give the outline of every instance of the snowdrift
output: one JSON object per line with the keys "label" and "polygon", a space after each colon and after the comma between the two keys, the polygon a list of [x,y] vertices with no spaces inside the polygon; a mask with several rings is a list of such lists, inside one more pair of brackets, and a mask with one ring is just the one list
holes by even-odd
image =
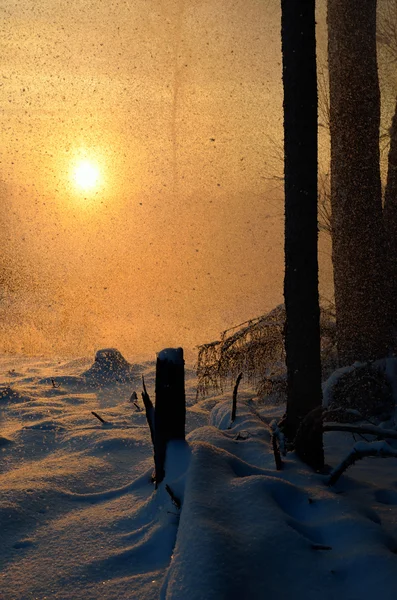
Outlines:
{"label": "snowdrift", "polygon": [[[156,492],[151,481],[153,462],[150,435],[143,410],[139,411],[129,400],[134,388],[138,390],[140,376],[128,380],[114,379],[110,370],[102,385],[83,374],[90,370],[90,359],[65,362],[1,357],[1,389],[12,388],[0,398],[0,447],[1,451],[0,496],[0,597],[6,600],[49,598],[67,600],[184,599],[282,598],[369,599],[381,595],[384,600],[394,599],[397,586],[397,459],[366,459],[344,474],[333,489],[326,486],[324,477],[312,472],[290,454],[282,471],[276,471],[267,423],[280,414],[283,408],[239,400],[236,422],[230,427],[231,392],[196,402],[196,381],[191,370],[186,369],[187,405],[187,443],[172,443],[168,450],[166,479]],[[334,432],[325,434],[326,460],[331,464],[338,464],[355,442],[348,434]],[[138,367],[153,395],[154,362]],[[105,424],[92,417],[91,410],[103,416]],[[242,389],[239,398],[249,398],[249,388]]]}

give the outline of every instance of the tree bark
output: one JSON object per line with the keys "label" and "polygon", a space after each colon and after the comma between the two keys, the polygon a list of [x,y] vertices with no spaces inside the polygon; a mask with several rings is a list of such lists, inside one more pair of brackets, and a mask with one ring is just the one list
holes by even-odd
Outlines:
{"label": "tree bark", "polygon": [[390,147],[388,157],[388,167],[384,201],[384,221],[386,233],[386,242],[387,256],[389,267],[388,276],[389,286],[388,295],[390,303],[390,316],[393,335],[392,345],[395,352],[397,348],[397,245],[397,100],[390,130]]}
{"label": "tree bark", "polygon": [[[285,268],[284,291],[286,314],[285,341],[287,370],[287,415],[285,429],[288,438],[293,439],[304,416],[322,403],[321,376],[317,246],[318,242],[317,213],[317,163],[318,159],[316,50],[315,31],[315,0],[282,0],[282,50],[283,54],[285,189]],[[301,457],[315,468],[321,468],[324,461],[321,430],[317,435],[305,441]]]}
{"label": "tree bark", "polygon": [[331,172],[331,194],[333,241],[333,257],[338,348],[340,364],[351,364],[357,360],[366,361],[386,356],[390,344],[385,270],[385,258],[379,147],[380,101],[376,46],[376,0],[328,0],[328,48],[330,91]]}

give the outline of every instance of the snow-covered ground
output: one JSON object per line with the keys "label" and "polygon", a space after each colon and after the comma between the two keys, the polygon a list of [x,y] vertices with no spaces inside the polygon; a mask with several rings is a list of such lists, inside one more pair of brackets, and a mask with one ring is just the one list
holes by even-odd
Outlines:
{"label": "snow-covered ground", "polygon": [[[117,373],[103,373],[91,368],[92,358],[66,362],[7,355],[0,357],[0,600],[158,599],[187,600],[254,599],[396,599],[397,593],[397,459],[367,458],[351,468],[332,489],[326,486],[324,476],[313,473],[291,454],[284,459],[284,469],[276,472],[268,428],[253,410],[253,406],[267,422],[282,413],[284,407],[249,403],[253,392],[241,385],[236,422],[230,426],[231,392],[196,402],[194,369],[186,368],[187,416],[187,444],[175,443],[169,449],[166,479],[156,492],[151,481],[153,466],[152,448],[144,411],[139,411],[129,398],[136,389],[140,408],[141,375],[154,399],[155,363],[144,363]],[[355,443],[350,434],[325,433],[326,462],[335,466]],[[166,483],[183,505],[180,510],[165,489]],[[92,415],[92,410],[104,419],[105,424]]]}

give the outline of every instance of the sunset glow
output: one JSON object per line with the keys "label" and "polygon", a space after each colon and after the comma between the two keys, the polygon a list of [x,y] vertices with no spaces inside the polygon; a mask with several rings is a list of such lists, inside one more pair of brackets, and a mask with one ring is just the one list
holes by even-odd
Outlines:
{"label": "sunset glow", "polygon": [[89,161],[82,161],[75,167],[73,175],[74,181],[77,187],[84,191],[89,191],[93,189],[98,186],[100,178],[100,172],[98,167],[93,163]]}

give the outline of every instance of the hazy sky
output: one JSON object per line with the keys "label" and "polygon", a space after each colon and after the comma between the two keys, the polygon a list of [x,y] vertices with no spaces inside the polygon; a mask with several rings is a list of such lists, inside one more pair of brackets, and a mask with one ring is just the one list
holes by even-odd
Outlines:
{"label": "hazy sky", "polygon": [[[128,355],[153,354],[167,344],[189,347],[217,338],[221,330],[267,311],[282,301],[283,259],[283,216],[282,183],[271,178],[282,175],[282,103],[279,1],[271,0],[78,0],[2,0],[0,29],[1,222],[6,235],[5,253],[10,292],[4,297],[2,314],[13,327],[2,331],[3,347],[33,352],[83,353],[112,344]],[[99,170],[98,185],[88,192],[75,185],[74,170],[85,159]],[[329,264],[329,249],[324,249],[324,264]],[[325,268],[325,280],[329,280],[329,266]]]}

